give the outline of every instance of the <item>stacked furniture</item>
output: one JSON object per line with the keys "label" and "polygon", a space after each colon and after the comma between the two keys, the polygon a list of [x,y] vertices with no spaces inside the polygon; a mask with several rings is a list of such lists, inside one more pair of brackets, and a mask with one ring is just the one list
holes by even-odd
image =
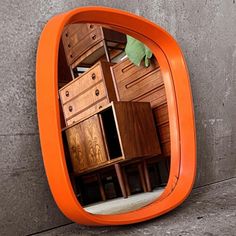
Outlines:
{"label": "stacked furniture", "polygon": [[[60,88],[59,93],[61,108],[65,123],[63,131],[66,137],[69,158],[68,159],[72,167],[72,182],[78,178],[81,184],[77,184],[79,188],[74,187],[82,203],[89,204],[88,195],[93,195],[94,188],[99,191],[101,196],[96,199],[104,200],[122,195],[124,198],[138,191],[151,191],[156,182],[151,173],[157,172],[155,165],[161,159],[156,156],[163,157],[169,155],[168,137],[168,113],[166,107],[166,100],[164,87],[158,63],[154,60],[148,68],[135,66],[127,59],[117,63],[112,63],[111,59],[123,51],[126,36],[122,34],[93,24],[73,24],[66,27],[63,33],[62,40],[67,63],[73,79]],[[82,74],[77,74],[80,66],[89,68]],[[119,183],[120,194],[115,182]],[[162,151],[160,146],[158,134],[162,145]],[[87,183],[87,192],[83,189]],[[162,183],[167,181],[168,174],[165,179]],[[159,135],[156,128],[160,129]],[[132,178],[137,180],[132,182]]]}
{"label": "stacked furniture", "polygon": [[70,24],[64,29],[62,36],[62,40],[64,47],[67,61],[72,73],[73,79],[77,74],[75,69],[79,66],[86,67],[90,67],[96,62],[100,59],[105,57],[105,58],[109,63],[112,58],[123,51],[126,42],[126,38],[124,34],[93,24]]}
{"label": "stacked furniture", "polygon": [[151,104],[155,118],[159,133],[162,146],[162,150],[165,156],[169,156],[170,152],[169,120],[168,115],[166,95],[165,94],[165,89],[158,62],[155,60],[151,60],[151,65],[147,68],[143,66],[137,67],[128,59],[124,60],[111,67],[112,72],[115,84],[116,92],[118,101],[125,101],[148,102]]}

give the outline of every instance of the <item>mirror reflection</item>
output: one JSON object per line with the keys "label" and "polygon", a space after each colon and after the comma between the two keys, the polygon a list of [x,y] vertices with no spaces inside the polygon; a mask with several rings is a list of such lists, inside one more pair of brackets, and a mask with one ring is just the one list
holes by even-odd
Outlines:
{"label": "mirror reflection", "polygon": [[117,214],[135,210],[145,206],[156,200],[162,193],[168,181],[170,162],[170,145],[169,122],[165,90],[158,62],[148,47],[135,38],[102,25],[89,23],[85,24],[71,24],[66,26],[63,31],[59,48],[58,71],[59,105],[60,109],[62,133],[65,155],[69,174],[76,197],[85,210],[94,214]]}

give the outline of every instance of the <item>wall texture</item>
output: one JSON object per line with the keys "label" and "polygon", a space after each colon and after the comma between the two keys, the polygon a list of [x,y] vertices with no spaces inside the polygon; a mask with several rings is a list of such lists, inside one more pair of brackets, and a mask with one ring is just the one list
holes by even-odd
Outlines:
{"label": "wall texture", "polygon": [[58,210],[51,196],[47,183],[43,167],[40,149],[37,123],[35,93],[35,63],[37,43],[41,30],[49,18],[60,12],[84,5],[103,5],[126,10],[143,16],[155,22],[169,31],[179,42],[185,55],[189,69],[195,107],[198,149],[198,172],[195,186],[201,186],[236,176],[236,133],[235,129],[236,111],[236,26],[236,5],[235,0],[204,0],[200,1],[190,0],[169,1],[161,0],[143,1],[139,0],[125,1],[113,0],[109,1],[51,0],[23,0],[1,0],[0,9],[0,56],[1,60],[0,67],[0,191],[1,198],[0,205],[0,229],[1,235],[23,235],[37,232],[61,225],[69,222]]}

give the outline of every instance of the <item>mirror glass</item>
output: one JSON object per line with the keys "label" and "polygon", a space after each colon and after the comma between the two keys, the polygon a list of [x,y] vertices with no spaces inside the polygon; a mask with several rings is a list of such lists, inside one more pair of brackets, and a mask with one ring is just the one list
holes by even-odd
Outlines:
{"label": "mirror glass", "polygon": [[65,27],[61,36],[58,64],[58,87],[62,134],[65,154],[68,170],[73,188],[77,199],[87,212],[95,214],[117,214],[132,211],[145,206],[156,200],[164,190],[168,180],[170,165],[170,143],[169,122],[165,90],[160,68],[157,60],[148,47],[136,39],[130,36],[106,26],[90,23],[82,24],[70,24]]}

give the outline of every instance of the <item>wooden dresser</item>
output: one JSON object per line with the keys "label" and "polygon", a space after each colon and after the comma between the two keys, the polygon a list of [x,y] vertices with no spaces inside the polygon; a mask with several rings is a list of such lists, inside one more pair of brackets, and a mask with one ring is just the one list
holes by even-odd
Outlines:
{"label": "wooden dresser", "polygon": [[100,109],[108,104],[112,101],[117,101],[116,96],[110,70],[111,63],[103,61],[97,63],[86,72],[74,80],[69,83],[61,89],[59,91],[60,98],[65,119],[66,125],[69,125],[86,117]]}
{"label": "wooden dresser", "polygon": [[126,40],[126,35],[110,29],[94,24],[69,24],[64,30],[62,34],[62,41],[64,46],[67,62],[71,69],[73,76],[74,70],[78,65],[88,67],[92,66],[94,63],[104,56],[109,63],[110,61],[110,55],[109,51],[113,49],[119,51],[123,51]]}

